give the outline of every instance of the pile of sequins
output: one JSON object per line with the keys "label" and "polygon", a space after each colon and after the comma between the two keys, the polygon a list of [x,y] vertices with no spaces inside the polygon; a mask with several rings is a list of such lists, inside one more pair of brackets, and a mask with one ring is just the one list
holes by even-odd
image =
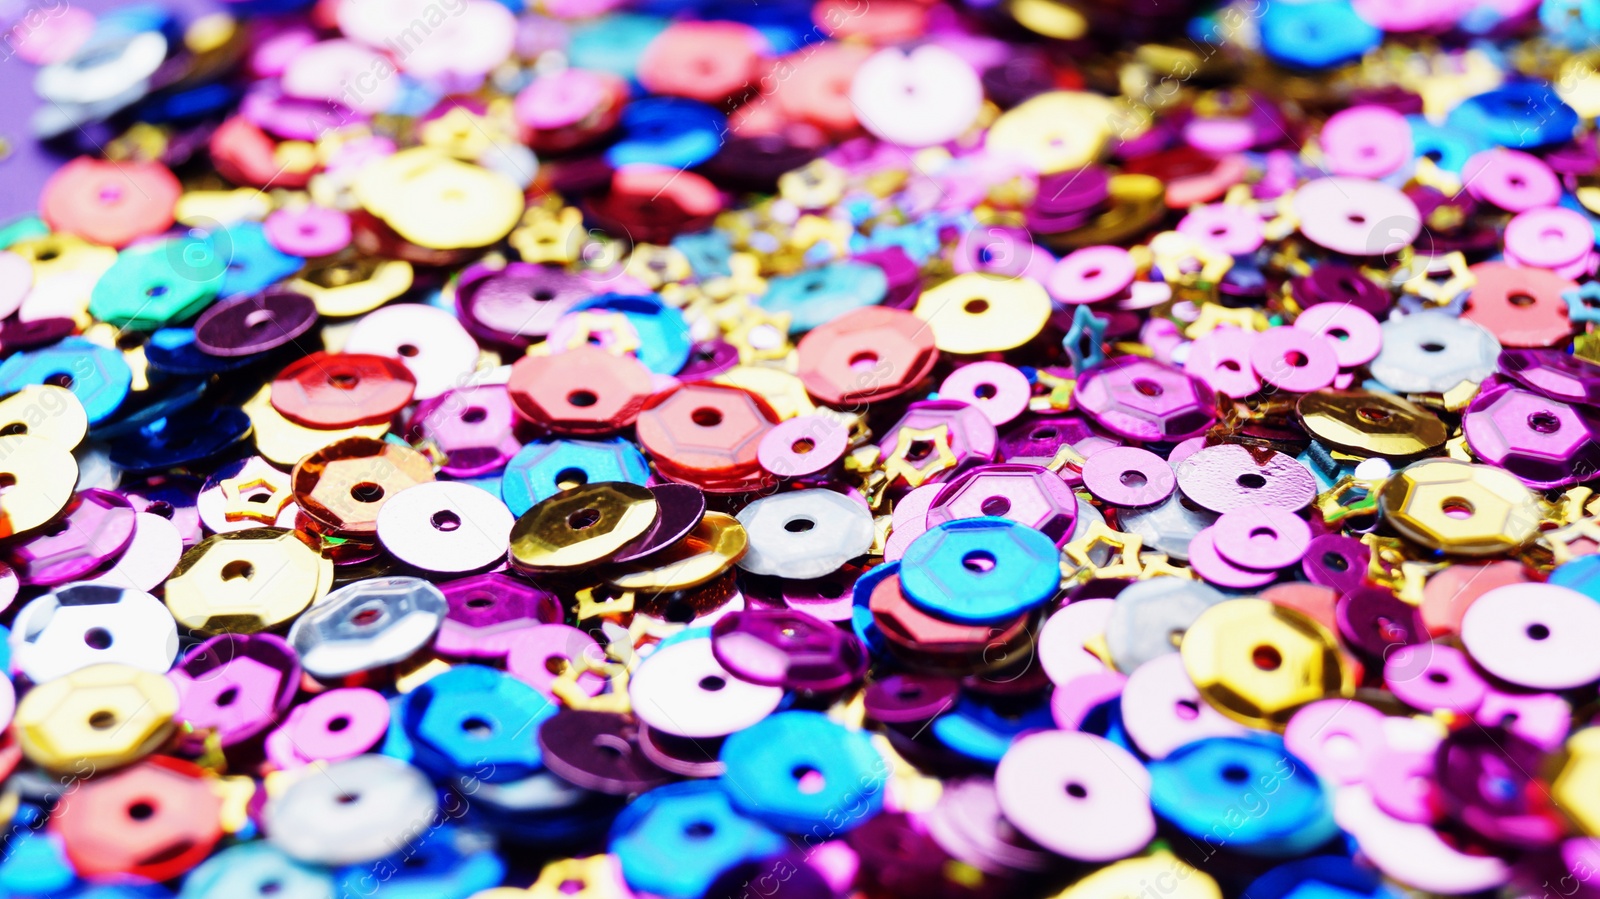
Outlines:
{"label": "pile of sequins", "polygon": [[8,626],[0,695],[0,896],[95,899],[428,898],[1180,899],[1600,894],[1600,499],[1600,155],[1599,16],[1588,0],[1241,0],[1216,8],[1103,0],[764,0],[760,3],[551,0],[245,0],[218,11],[30,6],[3,39],[11,65],[37,65],[32,130],[64,160],[37,183],[0,161],[6,192],[40,195],[37,212],[0,226],[0,593]]}

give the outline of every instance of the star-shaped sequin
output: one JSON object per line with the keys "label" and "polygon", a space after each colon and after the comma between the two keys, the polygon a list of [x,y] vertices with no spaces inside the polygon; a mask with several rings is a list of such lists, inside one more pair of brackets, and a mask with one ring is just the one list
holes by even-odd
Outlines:
{"label": "star-shaped sequin", "polygon": [[1081,372],[1105,359],[1102,342],[1109,323],[1093,314],[1087,306],[1080,305],[1075,309],[1071,325],[1063,338],[1062,345],[1072,364],[1074,371]]}
{"label": "star-shaped sequin", "polygon": [[895,448],[885,460],[884,471],[892,481],[898,477],[913,488],[921,485],[934,474],[956,466],[958,461],[950,446],[950,430],[947,425],[941,424],[928,429],[900,428]]}
{"label": "star-shaped sequin", "polygon": [[[1090,579],[1111,578],[1136,578],[1144,568],[1139,557],[1143,542],[1140,536],[1113,530],[1106,524],[1096,521],[1082,535],[1063,546],[1062,550],[1066,559],[1078,566],[1077,575],[1087,571]],[[1115,548],[1118,552],[1114,563],[1107,565],[1096,565],[1089,554],[1099,545]]]}
{"label": "star-shaped sequin", "polygon": [[1569,319],[1575,323],[1600,323],[1600,281],[1592,281],[1582,285],[1575,290],[1564,291],[1561,295],[1568,307]]}
{"label": "star-shaped sequin", "polygon": [[288,475],[275,468],[259,457],[252,457],[232,476],[221,480],[218,485],[224,504],[224,518],[230,522],[249,520],[269,524],[274,523],[282,511],[294,498]]}

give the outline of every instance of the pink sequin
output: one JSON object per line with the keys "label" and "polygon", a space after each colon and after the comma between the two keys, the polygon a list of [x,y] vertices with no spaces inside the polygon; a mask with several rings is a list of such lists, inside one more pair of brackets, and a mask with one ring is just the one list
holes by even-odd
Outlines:
{"label": "pink sequin", "polygon": [[[1335,174],[1377,179],[1393,173],[1412,162],[1413,140],[1410,126],[1403,115],[1385,107],[1366,105],[1342,110],[1329,118],[1319,135],[1319,141],[1328,169]],[[1403,0],[1384,0],[1386,6]]]}
{"label": "pink sequin", "polygon": [[1247,207],[1222,204],[1212,204],[1195,208],[1178,223],[1177,231],[1212,249],[1236,256],[1249,254],[1260,248],[1263,242],[1263,226],[1259,217]]}
{"label": "pink sequin", "polygon": [[1521,212],[1541,207],[1553,206],[1560,200],[1561,190],[1557,177],[1543,161],[1527,153],[1498,147],[1475,154],[1466,161],[1462,173],[1464,187],[1473,196],[1512,212]]}
{"label": "pink sequin", "polygon": [[1339,367],[1352,368],[1369,362],[1377,356],[1382,346],[1382,326],[1370,313],[1353,305],[1329,302],[1315,305],[1304,311],[1294,322],[1294,327],[1323,338],[1332,349]]}
{"label": "pink sequin", "polygon": [[1251,589],[1267,585],[1276,579],[1278,572],[1246,569],[1235,565],[1223,558],[1217,550],[1215,542],[1215,526],[1200,531],[1191,541],[1189,547],[1189,559],[1192,569],[1210,583],[1229,589]]}
{"label": "pink sequin", "polygon": [[1061,302],[1071,304],[1093,303],[1112,298],[1128,289],[1136,274],[1136,268],[1131,256],[1124,248],[1108,246],[1094,246],[1077,250],[1057,262],[1051,271],[1045,285],[1052,297]]}
{"label": "pink sequin", "polygon": [[1506,225],[1504,236],[1506,252],[1528,265],[1556,269],[1582,261],[1594,250],[1595,236],[1593,227],[1585,216],[1573,210],[1561,207],[1528,209],[1518,214]]}
{"label": "pink sequin", "polygon": [[849,443],[849,429],[832,418],[821,415],[803,415],[784,421],[764,434],[758,447],[757,456],[759,464],[768,471],[781,477],[800,477],[824,471],[844,456]]}
{"label": "pink sequin", "polygon": [[1300,329],[1280,325],[1257,335],[1250,354],[1251,366],[1262,380],[1287,391],[1298,393],[1309,393],[1329,386],[1339,371],[1339,361],[1329,341]]}
{"label": "pink sequin", "polygon": [[267,217],[262,228],[270,244],[284,253],[309,258],[333,255],[349,245],[352,233],[349,218],[343,211],[314,205],[308,205],[298,208],[287,208],[276,210]]}
{"label": "pink sequin", "polygon": [[1250,354],[1255,342],[1256,333],[1230,327],[1219,327],[1197,339],[1189,346],[1183,369],[1190,374],[1203,380],[1218,392],[1234,398],[1243,398],[1261,390],[1261,382],[1250,363]]}
{"label": "pink sequin", "polygon": [[998,362],[979,361],[954,370],[939,387],[940,398],[960,400],[976,407],[996,426],[1013,421],[1028,408],[1032,388],[1025,375],[1013,366]]}
{"label": "pink sequin", "polygon": [[381,741],[390,724],[390,707],[382,694],[367,688],[356,687],[330,690],[294,708],[281,726],[267,737],[265,747],[270,761],[279,768],[294,768],[316,761],[337,761],[363,754]]}

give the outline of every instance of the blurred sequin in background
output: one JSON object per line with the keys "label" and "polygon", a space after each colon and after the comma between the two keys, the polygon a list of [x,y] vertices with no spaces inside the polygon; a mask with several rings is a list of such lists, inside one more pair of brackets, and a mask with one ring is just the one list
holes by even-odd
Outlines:
{"label": "blurred sequin in background", "polygon": [[1600,896],[1600,337],[1599,8],[1580,0],[1121,2],[1108,0],[345,0],[0,1],[0,896],[66,899],[567,899],[883,899]]}

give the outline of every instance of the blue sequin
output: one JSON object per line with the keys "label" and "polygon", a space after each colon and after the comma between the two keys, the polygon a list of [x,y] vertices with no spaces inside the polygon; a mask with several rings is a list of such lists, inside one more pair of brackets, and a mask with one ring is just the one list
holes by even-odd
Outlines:
{"label": "blue sequin", "polygon": [[888,766],[865,732],[848,729],[820,713],[809,711],[779,712],[725,739],[720,756],[726,768],[723,778],[731,801],[742,812],[786,832],[811,834],[825,840],[858,827],[881,811]]}
{"label": "blue sequin", "polygon": [[618,13],[577,24],[572,29],[571,38],[566,51],[569,64],[576,68],[597,70],[632,79],[635,74],[638,61],[647,45],[668,26],[668,20],[662,17],[625,13]]}
{"label": "blue sequin", "polygon": [[767,292],[759,300],[760,307],[771,312],[788,312],[791,316],[790,334],[802,334],[856,309],[880,303],[888,291],[887,277],[879,266],[858,262],[839,262],[787,276],[769,279]]}
{"label": "blue sequin", "polygon": [[606,311],[622,314],[634,328],[639,337],[639,345],[635,353],[640,362],[657,374],[675,374],[687,363],[692,347],[688,329],[681,312],[653,296],[634,296],[619,294],[606,294],[583,300],[573,306],[570,311]]}
{"label": "blue sequin", "polygon": [[[345,867],[339,872],[340,896],[365,896],[381,889],[382,899],[466,899],[476,893],[500,885],[506,870],[505,862],[489,848],[483,835],[471,833],[451,824],[429,828],[389,857],[364,864]],[[457,799],[455,808],[465,811],[466,801]],[[451,805],[441,806],[441,816],[450,814]]]}
{"label": "blue sequin", "polygon": [[1274,868],[1259,877],[1244,890],[1245,899],[1400,899],[1404,894],[1388,886],[1379,873],[1344,856],[1319,856],[1289,862]]}
{"label": "blue sequin", "polygon": [[257,842],[234,845],[212,856],[185,877],[178,899],[228,899],[270,895],[275,899],[327,899],[334,891],[334,881],[323,869],[298,862],[268,843]]}
{"label": "blue sequin", "polygon": [[970,758],[989,764],[997,764],[1016,738],[1029,731],[1052,728],[1056,725],[1047,705],[1039,705],[1015,715],[1004,715],[989,706],[963,698],[952,711],[935,719],[930,728],[934,737],[949,748]]}
{"label": "blue sequin", "polygon": [[296,274],[303,264],[303,259],[280,251],[269,242],[261,225],[253,222],[242,222],[230,226],[220,235],[213,235],[213,241],[221,245],[224,238],[232,251],[227,260],[219,295],[229,297],[257,293],[277,282]]}
{"label": "blue sequin", "polygon": [[458,665],[428,680],[408,694],[402,710],[402,721],[414,751],[413,764],[438,776],[469,774],[479,780],[492,783],[523,779],[542,767],[542,754],[536,737],[539,724],[556,713],[556,706],[532,687],[502,671],[479,665]]}
{"label": "blue sequin", "polygon": [[1458,175],[1469,157],[1486,148],[1474,134],[1453,128],[1431,124],[1423,115],[1406,116],[1412,131],[1415,156],[1427,156],[1441,169]]}
{"label": "blue sequin", "polygon": [[537,503],[561,491],[560,482],[567,481],[581,484],[616,481],[645,485],[649,478],[649,467],[644,457],[631,442],[621,437],[602,440],[540,440],[527,444],[508,462],[501,479],[501,496],[513,515],[520,516]]}
{"label": "blue sequin", "polygon": [[1540,147],[1570,139],[1579,122],[1578,114],[1565,104],[1550,86],[1541,82],[1526,81],[1510,84],[1470,98],[1457,105],[1446,117],[1446,126],[1479,136],[1490,144],[1523,149]]}
{"label": "blue sequin", "polygon": [[1347,0],[1314,0],[1307,3],[1271,3],[1260,20],[1260,37],[1263,52],[1276,61],[1289,66],[1307,69],[1323,69],[1354,61],[1367,51],[1379,45],[1383,32],[1359,16]]}
{"label": "blue sequin", "polygon": [[1553,40],[1568,47],[1585,48],[1600,39],[1600,0],[1544,0],[1540,5],[1538,15],[1547,35]]}
{"label": "blue sequin", "polygon": [[1186,744],[1163,759],[1150,761],[1152,807],[1157,815],[1194,839],[1246,855],[1280,857],[1303,854],[1326,843],[1338,834],[1330,803],[1319,780],[1309,767],[1286,750],[1280,737],[1268,734],[1254,734],[1244,737],[1212,737]]}
{"label": "blue sequin", "polygon": [[620,126],[624,137],[606,151],[606,160],[612,165],[649,164],[686,170],[708,160],[721,148],[726,125],[726,117],[708,105],[687,99],[671,97],[653,97],[634,101],[623,111]]}
{"label": "blue sequin", "polygon": [[941,617],[973,625],[1010,619],[1054,597],[1060,585],[1059,552],[1053,540],[1041,532],[1005,518],[984,516],[940,523],[928,529],[907,547],[901,561],[901,585],[907,598],[917,607]]}
{"label": "blue sequin", "polygon": [[1600,601],[1600,555],[1587,555],[1571,560],[1553,569],[1548,577],[1548,583],[1569,588],[1583,594],[1596,601]]}
{"label": "blue sequin", "polygon": [[696,278],[703,280],[718,277],[727,277],[731,275],[729,263],[732,253],[731,239],[727,233],[719,230],[711,230],[697,233],[678,235],[670,244],[686,257]]}
{"label": "blue sequin", "polygon": [[162,328],[151,333],[145,344],[145,356],[149,365],[163,373],[180,376],[207,376],[241,369],[261,360],[261,355],[229,357],[212,356],[201,351],[196,344],[193,330],[188,328]]}
{"label": "blue sequin", "polygon": [[1063,337],[1062,344],[1075,372],[1082,372],[1105,360],[1106,356],[1103,347],[1103,342],[1109,323],[1092,312],[1086,304],[1075,308],[1070,326]]}
{"label": "blue sequin", "polygon": [[52,383],[64,384],[82,404],[91,425],[106,420],[123,404],[131,387],[132,373],[121,352],[100,346],[80,337],[67,337],[50,347],[17,354],[0,364],[0,394],[10,394],[25,386]]}
{"label": "blue sequin", "polygon": [[738,812],[717,780],[699,780],[673,784],[639,795],[617,818],[612,826],[609,850],[618,859],[626,882],[634,889],[672,899],[699,899],[723,871],[741,862],[763,858],[783,851],[789,844],[780,835],[763,824]]}
{"label": "blue sequin", "polygon": [[238,407],[209,405],[183,408],[138,428],[135,432],[111,442],[110,458],[113,463],[130,472],[154,471],[194,464],[218,455],[244,440],[251,430],[251,419]]}
{"label": "blue sequin", "polygon": [[23,896],[50,895],[67,889],[78,881],[75,873],[66,856],[59,836],[47,830],[33,830],[25,826],[20,828],[13,823],[4,855],[0,860],[0,889],[11,895]]}

